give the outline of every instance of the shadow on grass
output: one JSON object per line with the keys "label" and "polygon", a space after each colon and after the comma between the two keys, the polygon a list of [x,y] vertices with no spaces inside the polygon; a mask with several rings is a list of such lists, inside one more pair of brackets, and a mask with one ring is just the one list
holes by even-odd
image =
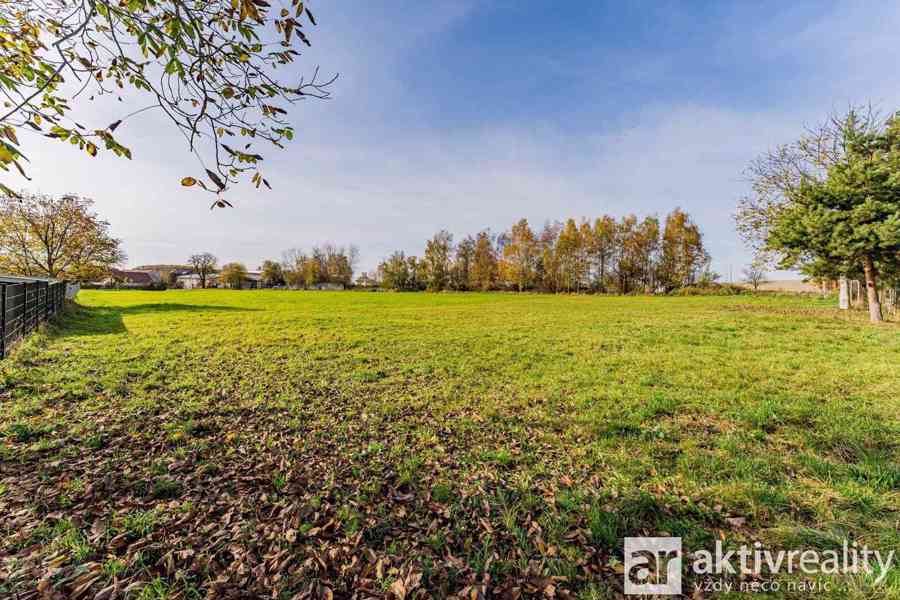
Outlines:
{"label": "shadow on grass", "polygon": [[262,309],[238,307],[207,305],[197,305],[173,303],[149,303],[137,305],[89,307],[77,305],[69,309],[58,323],[55,334],[63,337],[116,334],[128,331],[122,321],[124,316],[155,314],[184,313],[257,312]]}

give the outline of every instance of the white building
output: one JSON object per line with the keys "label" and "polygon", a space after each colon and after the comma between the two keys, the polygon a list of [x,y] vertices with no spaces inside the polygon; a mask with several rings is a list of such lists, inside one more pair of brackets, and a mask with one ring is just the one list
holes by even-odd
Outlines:
{"label": "white building", "polygon": [[[185,275],[180,275],[176,278],[177,286],[184,289],[201,289],[201,277],[197,274],[187,274]],[[206,280],[206,287],[217,287],[217,274],[208,274]]]}

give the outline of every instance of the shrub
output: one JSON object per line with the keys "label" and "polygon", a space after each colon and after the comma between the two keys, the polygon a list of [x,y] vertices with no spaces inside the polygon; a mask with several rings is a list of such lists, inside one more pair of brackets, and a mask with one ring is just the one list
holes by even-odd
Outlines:
{"label": "shrub", "polygon": [[672,291],[669,295],[682,296],[729,296],[746,294],[750,292],[749,290],[740,286],[732,284],[712,284],[705,286],[690,286],[677,289]]}

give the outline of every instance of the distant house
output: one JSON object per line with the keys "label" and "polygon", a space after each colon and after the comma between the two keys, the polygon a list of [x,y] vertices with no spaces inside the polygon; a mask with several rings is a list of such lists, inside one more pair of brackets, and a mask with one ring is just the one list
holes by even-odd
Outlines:
{"label": "distant house", "polygon": [[[202,288],[202,281],[199,275],[195,273],[189,273],[185,274],[176,275],[176,286],[183,289],[198,289]],[[213,273],[206,276],[206,287],[217,287],[218,275]]]}
{"label": "distant house", "polygon": [[161,281],[168,286],[174,286],[176,282],[177,277],[183,275],[191,274],[193,271],[191,267],[187,265],[167,264],[152,264],[148,265],[136,266],[131,270],[153,272],[157,273]]}
{"label": "distant house", "polygon": [[126,270],[112,268],[107,278],[100,282],[105,287],[113,287],[133,289],[145,289],[157,287],[161,284],[161,279],[159,273],[154,271]]}
{"label": "distant house", "polygon": [[242,289],[254,289],[263,288],[263,277],[261,271],[248,271],[242,283]]}
{"label": "distant house", "polygon": [[[247,271],[243,279],[242,279],[240,287],[234,289],[258,289],[264,287],[263,282],[262,273],[259,271]],[[223,281],[217,281],[215,287],[232,287]]]}
{"label": "distant house", "polygon": [[176,276],[175,285],[177,288],[188,289],[194,289],[200,286],[200,279],[198,275],[192,274],[187,274],[185,275],[180,275]]}
{"label": "distant house", "polygon": [[365,271],[356,279],[356,286],[362,288],[368,289],[377,287],[378,283],[375,279],[371,277]]}

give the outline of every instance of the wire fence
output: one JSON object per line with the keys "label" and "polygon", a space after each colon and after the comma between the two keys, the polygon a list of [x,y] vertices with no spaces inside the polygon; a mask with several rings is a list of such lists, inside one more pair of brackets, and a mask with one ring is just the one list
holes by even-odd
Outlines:
{"label": "wire fence", "polygon": [[[900,289],[890,284],[880,286],[878,297],[883,313],[886,318],[896,318],[900,312]],[[851,306],[858,309],[862,309],[866,308],[868,303],[865,282],[858,280],[848,280],[848,301]]]}
{"label": "wire fence", "polygon": [[66,294],[66,282],[47,279],[24,278],[0,276],[0,359],[6,357],[14,344],[38,328],[41,323],[47,321],[60,311],[64,305]]}

